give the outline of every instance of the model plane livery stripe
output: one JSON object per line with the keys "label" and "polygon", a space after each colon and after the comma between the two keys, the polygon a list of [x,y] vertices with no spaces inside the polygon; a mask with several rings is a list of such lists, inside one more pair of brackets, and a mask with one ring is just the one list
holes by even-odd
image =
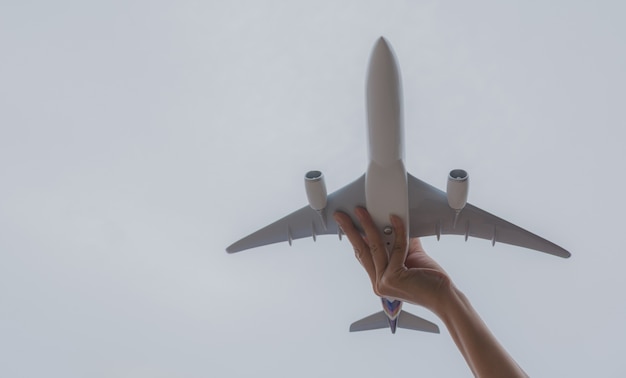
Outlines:
{"label": "model plane livery stripe", "polygon": [[384,311],[388,316],[392,320],[396,318],[400,312],[402,307],[402,302],[397,300],[392,301],[385,298],[381,298],[382,303]]}

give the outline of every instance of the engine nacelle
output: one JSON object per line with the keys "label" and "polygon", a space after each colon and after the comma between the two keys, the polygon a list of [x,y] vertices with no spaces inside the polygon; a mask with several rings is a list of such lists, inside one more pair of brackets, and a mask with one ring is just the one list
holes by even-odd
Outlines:
{"label": "engine nacelle", "polygon": [[305,187],[308,200],[310,207],[317,211],[321,211],[326,207],[327,203],[327,192],[324,179],[323,173],[320,171],[310,171],[305,174]]}
{"label": "engine nacelle", "polygon": [[469,174],[464,170],[460,169],[457,169],[450,171],[447,184],[447,198],[450,207],[458,213],[465,207],[468,198],[469,180]]}

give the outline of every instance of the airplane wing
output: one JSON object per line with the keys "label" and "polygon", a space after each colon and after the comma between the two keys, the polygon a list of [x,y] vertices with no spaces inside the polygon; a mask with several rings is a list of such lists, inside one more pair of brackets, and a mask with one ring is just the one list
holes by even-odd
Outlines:
{"label": "airplane wing", "polygon": [[321,213],[314,210],[308,205],[294,212],[234,243],[226,249],[229,254],[252,248],[275,243],[287,241],[291,244],[293,240],[308,237],[316,238],[317,235],[334,234],[341,235],[338,227],[332,216],[336,210],[351,214],[356,206],[365,206],[365,176],[363,175],[355,181],[332,193],[328,196],[326,208]]}
{"label": "airplane wing", "polygon": [[412,176],[407,173],[409,189],[410,237],[437,236],[438,240],[441,235],[449,234],[464,235],[466,240],[470,236],[489,240],[494,244],[498,242],[523,247],[566,258],[571,255],[568,251],[553,243],[517,226],[468,203],[460,213],[455,224],[455,212],[448,204],[446,193]]}
{"label": "airplane wing", "polygon": [[[438,236],[449,234],[464,235],[466,239],[470,236],[489,240],[494,244],[498,242],[527,248],[566,258],[571,255],[568,251],[549,241],[468,203],[458,216],[455,224],[455,211],[449,207],[446,193],[408,174],[409,187],[410,237]],[[291,244],[293,240],[308,237],[315,238],[319,235],[336,234],[341,238],[341,233],[332,216],[335,211],[342,211],[350,215],[356,206],[365,206],[365,176],[363,175],[352,183],[334,192],[328,196],[327,208],[320,214],[308,205],[249,235],[234,243],[226,249],[229,254],[265,245],[286,241]]]}

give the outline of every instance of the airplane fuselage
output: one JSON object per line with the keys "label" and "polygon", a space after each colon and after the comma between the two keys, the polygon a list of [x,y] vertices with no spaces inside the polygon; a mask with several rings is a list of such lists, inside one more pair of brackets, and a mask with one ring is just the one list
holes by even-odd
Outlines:
{"label": "airplane fuselage", "polygon": [[[395,237],[389,218],[391,214],[401,217],[407,229],[409,228],[409,203],[407,173],[404,162],[404,138],[402,93],[400,71],[393,52],[385,39],[381,37],[372,51],[368,70],[366,94],[369,161],[365,177],[365,197],[367,209],[381,232],[388,254],[394,245]],[[383,308],[389,320],[391,330],[395,333],[396,319],[402,306],[402,302],[389,298],[382,298]]]}
{"label": "airplane fuselage", "polygon": [[383,233],[385,242],[393,247],[394,235],[383,232],[390,225],[389,214],[394,214],[402,218],[408,230],[409,224],[409,209],[407,173],[404,162],[404,140],[402,98],[402,91],[399,69],[393,52],[384,38],[380,38],[372,52],[368,72],[366,94],[369,161],[366,173],[365,188],[366,206],[374,221]]}

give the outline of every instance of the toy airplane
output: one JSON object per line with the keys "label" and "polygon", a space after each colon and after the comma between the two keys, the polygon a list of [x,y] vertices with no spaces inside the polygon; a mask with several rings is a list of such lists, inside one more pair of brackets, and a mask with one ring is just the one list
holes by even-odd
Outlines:
{"label": "toy airplane", "polygon": [[[366,94],[369,159],[366,173],[355,181],[327,196],[323,173],[319,171],[311,171],[305,174],[305,187],[309,205],[302,208],[238,241],[227,248],[227,252],[232,253],[264,245],[286,241],[291,245],[294,239],[311,237],[315,240],[318,235],[335,234],[341,239],[342,232],[331,215],[338,210],[351,215],[356,206],[361,206],[367,209],[381,232],[384,241],[390,250],[394,242],[393,229],[389,222],[390,213],[400,216],[408,230],[409,237],[439,236],[448,234],[463,235],[466,241],[469,236],[490,240],[493,246],[497,242],[523,247],[565,258],[571,256],[568,251],[549,241],[467,203],[469,181],[467,172],[458,168],[448,173],[447,194],[407,173],[404,160],[403,108],[400,71],[394,54],[388,42],[382,36],[375,44],[369,62]],[[394,334],[397,327],[439,333],[437,325],[401,310],[402,302],[397,300],[381,298],[384,310],[351,324],[350,331],[359,331],[389,327]]]}

